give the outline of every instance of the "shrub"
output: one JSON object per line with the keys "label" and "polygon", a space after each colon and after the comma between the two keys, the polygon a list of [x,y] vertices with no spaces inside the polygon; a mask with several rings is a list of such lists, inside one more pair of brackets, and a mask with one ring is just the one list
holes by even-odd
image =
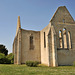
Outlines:
{"label": "shrub", "polygon": [[36,61],[34,63],[33,61],[33,66],[36,67],[38,67],[36,66],[40,63]]}
{"label": "shrub", "polygon": [[39,62],[35,61],[26,61],[26,65],[32,67],[38,67],[36,66],[40,63]]}
{"label": "shrub", "polygon": [[5,57],[12,62],[11,63],[12,65],[14,62],[14,55],[11,53]]}

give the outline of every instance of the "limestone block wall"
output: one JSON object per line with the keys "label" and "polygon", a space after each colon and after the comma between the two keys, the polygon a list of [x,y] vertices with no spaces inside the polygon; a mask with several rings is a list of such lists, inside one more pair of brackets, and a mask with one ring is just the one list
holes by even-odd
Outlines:
{"label": "limestone block wall", "polygon": [[75,60],[75,50],[59,50],[57,51],[58,59],[58,65],[73,65],[73,63]]}
{"label": "limestone block wall", "polygon": [[[49,46],[48,43],[48,35],[50,28],[51,24],[49,23],[44,29],[40,31],[40,39],[41,43],[40,41],[41,45],[41,63],[44,64],[48,65],[49,67],[49,53],[48,49],[49,51],[48,46]],[[45,38],[46,40],[45,39],[46,43],[46,47],[44,49],[44,31],[45,33]]]}
{"label": "limestone block wall", "polygon": [[21,64],[21,29],[19,29],[18,34],[17,40],[18,38],[17,43],[17,64]]}
{"label": "limestone block wall", "polygon": [[[24,30],[22,28],[22,36],[21,49],[21,63],[25,63],[26,61],[30,61],[30,60],[34,61],[38,61],[41,62],[41,57],[40,44],[40,32],[38,31]],[[34,49],[30,49],[30,38],[31,34],[33,37],[33,43]]]}
{"label": "limestone block wall", "polygon": [[[69,31],[71,34],[70,36],[71,36],[71,50],[69,45],[68,35],[67,35],[67,47],[66,50],[63,48],[59,50],[57,50],[58,65],[72,65],[75,60],[75,34],[74,34],[75,33],[75,24],[68,24],[68,23],[65,23],[65,24],[63,23],[63,24],[62,23],[59,23],[57,24],[57,28],[55,28],[56,32],[57,35],[56,35],[56,40],[57,42],[56,43],[57,43],[57,48],[59,48],[59,44],[60,42],[59,42],[59,32],[61,30],[62,31],[62,35],[63,35],[63,28],[66,28],[66,32],[68,34]],[[66,41],[63,39],[63,42]],[[66,45],[63,43],[63,45]],[[64,37],[62,36],[62,37]]]}
{"label": "limestone block wall", "polygon": [[13,47],[14,59],[14,64],[21,64],[21,47],[20,49],[21,45],[21,29],[19,29],[17,34],[16,35],[13,43]]}
{"label": "limestone block wall", "polygon": [[58,7],[58,8],[53,16],[51,20],[52,23],[59,22],[63,22],[70,23],[74,22],[74,20],[69,12],[65,6],[60,6],[62,7]]}
{"label": "limestone block wall", "polygon": [[18,38],[17,37],[19,36],[16,36],[13,43],[13,47],[14,59],[14,64],[17,64],[17,56],[18,58],[17,54],[17,50],[18,42]]}

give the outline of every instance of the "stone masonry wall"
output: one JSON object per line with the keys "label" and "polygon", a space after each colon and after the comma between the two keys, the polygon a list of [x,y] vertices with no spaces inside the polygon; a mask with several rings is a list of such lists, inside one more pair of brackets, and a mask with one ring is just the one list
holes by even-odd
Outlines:
{"label": "stone masonry wall", "polygon": [[[35,31],[23,30],[22,28],[22,41],[21,45],[22,43],[21,48],[21,63],[25,63],[27,61],[31,61],[29,60],[33,61],[37,61],[41,62],[41,56],[40,58],[41,54],[40,51],[41,53],[40,48],[40,32],[39,31]],[[33,37],[33,41],[34,49],[30,49],[30,38],[31,34]]]}
{"label": "stone masonry wall", "polygon": [[[41,43],[40,41],[41,45],[41,63],[49,66],[49,56],[48,45],[49,47],[48,42],[48,35],[50,28],[51,24],[48,24],[44,29],[40,31],[40,37]],[[44,47],[44,31],[45,33],[46,45],[45,49]]]}
{"label": "stone masonry wall", "polygon": [[[54,27],[56,34],[56,38],[57,48],[59,48],[59,50],[57,50],[58,64],[59,65],[72,65],[75,60],[75,23],[72,17],[66,8],[67,7],[59,7],[54,15],[56,15],[52,18],[51,23]],[[64,41],[65,41],[63,38],[63,47],[64,48],[60,49],[59,44],[60,43],[59,40],[59,32],[61,29],[62,33],[62,38],[63,36],[63,31],[64,27],[66,30],[67,43],[67,47],[65,51],[64,45]],[[67,36],[68,32],[72,33],[71,34],[70,37],[71,35],[71,46],[72,46],[70,50],[69,45],[68,34]],[[63,21],[64,18],[64,23]]]}
{"label": "stone masonry wall", "polygon": [[59,50],[57,51],[58,57],[58,65],[73,65],[73,64],[75,60],[75,50]]}

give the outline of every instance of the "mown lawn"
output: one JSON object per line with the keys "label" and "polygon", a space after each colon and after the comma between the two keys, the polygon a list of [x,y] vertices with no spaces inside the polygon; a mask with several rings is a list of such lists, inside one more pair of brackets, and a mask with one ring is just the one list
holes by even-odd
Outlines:
{"label": "mown lawn", "polygon": [[75,75],[75,67],[73,66],[66,66],[52,67],[43,66],[35,67],[28,67],[24,65],[8,65],[4,64],[6,65],[2,64],[4,65],[0,64],[0,75]]}

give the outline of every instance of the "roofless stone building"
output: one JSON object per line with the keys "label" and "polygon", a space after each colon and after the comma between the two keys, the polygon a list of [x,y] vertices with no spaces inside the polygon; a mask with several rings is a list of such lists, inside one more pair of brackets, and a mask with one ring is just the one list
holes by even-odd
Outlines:
{"label": "roofless stone building", "polygon": [[40,31],[26,30],[22,29],[21,26],[20,22],[20,18],[18,15],[18,19],[17,26],[16,34],[13,44],[14,61],[14,64],[21,64],[25,63],[25,62],[30,60],[33,61],[38,61],[42,64],[46,64],[46,65],[54,67],[54,66],[63,65],[72,65],[75,60],[75,22],[74,20],[65,6],[61,6],[60,8],[59,6],[49,23],[45,28]]}

